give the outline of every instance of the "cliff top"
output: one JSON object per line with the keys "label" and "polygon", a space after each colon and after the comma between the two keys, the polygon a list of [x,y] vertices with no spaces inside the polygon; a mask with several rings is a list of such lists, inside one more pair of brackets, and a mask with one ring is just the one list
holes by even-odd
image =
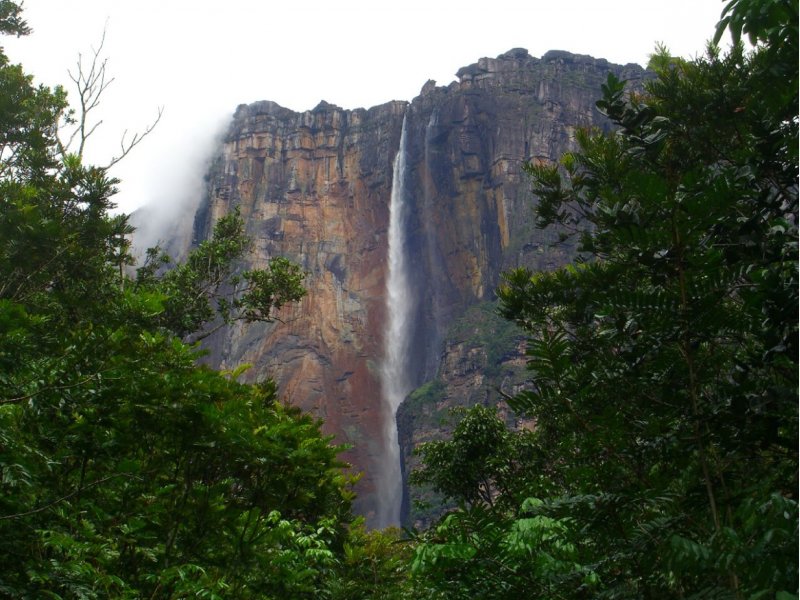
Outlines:
{"label": "cliff top", "polygon": [[[535,65],[556,63],[562,65],[579,66],[583,65],[599,68],[613,66],[606,59],[573,53],[562,50],[550,50],[540,58],[532,57],[525,48],[513,48],[493,58],[487,57],[480,58],[476,63],[459,68],[455,75],[459,79],[444,87],[436,87],[436,81],[430,79],[422,86],[420,94],[424,96],[437,90],[447,90],[465,84],[495,77],[499,74],[530,68]],[[268,115],[283,120],[298,116],[334,112],[369,112],[394,108],[399,104],[405,105],[410,101],[394,100],[366,109],[362,107],[347,111],[335,104],[322,100],[312,110],[294,111],[269,100],[263,100],[252,103],[239,105],[233,116],[234,121],[260,115]],[[623,67],[641,69],[639,65],[630,62]]]}

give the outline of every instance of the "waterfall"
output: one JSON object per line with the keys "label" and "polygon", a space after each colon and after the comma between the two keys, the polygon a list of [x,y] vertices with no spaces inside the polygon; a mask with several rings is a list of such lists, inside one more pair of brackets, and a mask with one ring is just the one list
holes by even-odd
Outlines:
{"label": "waterfall", "polygon": [[388,267],[386,291],[386,312],[387,318],[384,339],[384,353],[381,371],[382,404],[384,429],[383,434],[384,450],[380,472],[376,479],[378,503],[375,525],[380,528],[399,524],[402,499],[402,479],[396,419],[397,408],[412,388],[409,372],[410,329],[413,298],[409,285],[407,250],[407,231],[406,162],[407,158],[406,137],[406,119],[404,118],[398,151],[394,163],[388,236]]}

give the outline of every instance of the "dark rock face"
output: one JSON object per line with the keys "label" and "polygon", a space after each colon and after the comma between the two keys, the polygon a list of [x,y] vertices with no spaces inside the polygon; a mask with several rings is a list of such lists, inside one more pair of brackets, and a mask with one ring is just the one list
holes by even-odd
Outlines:
{"label": "dark rock face", "polygon": [[[413,228],[420,299],[426,313],[419,316],[428,343],[421,341],[414,347],[428,349],[424,369],[428,377],[435,373],[443,328],[475,301],[491,299],[501,271],[524,264],[536,268],[550,268],[564,261],[562,255],[546,246],[549,240],[533,230],[533,205],[526,178],[521,173],[521,164],[533,160],[554,160],[571,148],[577,128],[604,124],[594,105],[609,70],[627,77],[642,77],[639,67],[613,67],[605,61],[553,51],[540,60],[530,57],[525,50],[515,49],[495,59],[484,59],[458,71],[460,82],[441,89],[427,85],[408,109],[412,198],[415,204]],[[437,335],[429,334],[432,324]]]}
{"label": "dark rock face", "polygon": [[[416,299],[412,376],[417,385],[445,375],[448,354],[442,345],[449,327],[472,305],[491,300],[503,270],[524,264],[535,269],[553,268],[568,259],[569,249],[550,247],[551,239],[533,228],[533,201],[520,166],[529,160],[552,160],[572,147],[578,127],[605,126],[593,105],[609,71],[627,79],[642,79],[643,71],[636,65],[623,66],[554,50],[538,60],[519,48],[493,59],[485,58],[458,71],[459,81],[442,88],[429,81],[412,103],[392,102],[366,110],[346,111],[325,102],[301,114],[266,101],[239,107],[208,178],[208,196],[195,217],[195,240],[203,239],[220,216],[239,205],[255,245],[250,265],[259,266],[270,256],[284,255],[304,265],[308,297],[281,315],[282,323],[224,329],[208,343],[210,363],[225,368],[251,362],[250,378],[275,377],[286,400],[320,416],[337,441],[354,445],[344,457],[365,474],[359,485],[358,510],[369,516],[375,507],[374,473],[383,452],[379,366],[382,354],[388,217],[394,163],[404,117],[407,121],[407,183],[411,205],[409,227],[412,281]],[[406,445],[427,438],[427,433],[401,429]],[[401,412],[408,427],[416,423],[405,407]]]}
{"label": "dark rock face", "polygon": [[[412,392],[398,410],[397,416],[402,468],[405,480],[418,465],[420,459],[412,453],[421,443],[450,438],[459,417],[452,409],[469,407],[479,404],[498,407],[498,414],[513,428],[528,426],[530,422],[518,419],[503,401],[503,395],[513,395],[524,388],[527,378],[524,335],[521,330],[498,315],[496,302],[482,302],[469,307],[463,315],[453,321],[447,329],[442,346],[441,357],[436,376]],[[406,524],[422,529],[426,527],[447,508],[441,497],[429,489],[407,486],[405,490],[403,513]]]}

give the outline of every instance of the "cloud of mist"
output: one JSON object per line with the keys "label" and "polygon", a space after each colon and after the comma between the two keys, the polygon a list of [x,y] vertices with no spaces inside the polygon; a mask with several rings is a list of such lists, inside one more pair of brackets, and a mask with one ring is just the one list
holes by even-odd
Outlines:
{"label": "cloud of mist", "polygon": [[35,31],[31,36],[4,39],[4,47],[13,61],[20,61],[40,84],[65,84],[72,99],[75,93],[67,76],[80,52],[87,57],[106,31],[104,54],[109,57],[109,73],[115,80],[106,93],[97,115],[103,122],[86,153],[88,163],[102,165],[118,153],[122,132],[143,132],[163,105],[165,112],[155,131],[110,172],[121,180],[116,199],[120,212],[135,212],[139,230],[133,239],[138,249],[182,235],[185,241],[193,223],[194,211],[204,195],[203,176],[230,113],[240,104],[269,99],[295,111],[308,110],[324,99],[345,108],[367,107],[394,100],[412,100],[428,78],[446,86],[459,68],[517,47],[527,48],[534,57],[556,48],[621,62],[644,62],[660,40],[676,55],[689,56],[702,51],[722,10],[719,0],[619,0],[613,8],[588,0],[565,0],[555,3],[542,0],[507,0],[488,7],[480,0],[464,0],[456,5],[408,0],[400,11],[395,5],[356,0],[281,3],[230,0],[223,5],[211,0],[141,0],[134,2],[99,0],[26,0],[24,15]]}
{"label": "cloud of mist", "polygon": [[[130,222],[136,229],[132,237],[132,251],[137,260],[141,260],[147,248],[158,245],[175,258],[181,258],[190,247],[195,212],[207,193],[205,176],[213,159],[220,148],[224,134],[230,122],[230,115],[197,122],[189,129],[184,129],[180,137],[170,137],[170,144],[160,146],[145,158],[149,175],[144,187],[138,192],[146,199],[144,204],[131,213]],[[126,188],[124,178],[120,189]],[[143,168],[140,164],[135,169]]]}

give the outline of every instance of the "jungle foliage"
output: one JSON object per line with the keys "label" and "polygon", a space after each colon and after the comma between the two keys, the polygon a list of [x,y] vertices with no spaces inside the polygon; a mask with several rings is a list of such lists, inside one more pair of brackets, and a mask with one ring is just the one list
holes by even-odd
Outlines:
{"label": "jungle foliage", "polygon": [[[566,268],[547,273],[509,272],[499,292],[502,315],[526,332],[530,384],[507,403],[533,426],[511,430],[493,409],[478,405],[464,412],[450,439],[420,447],[422,466],[413,478],[458,506],[425,531],[368,531],[350,513],[351,492],[337,452],[312,418],[280,403],[274,383],[239,384],[240,370],[223,374],[198,365],[198,340],[231,321],[270,321],[279,307],[302,298],[302,271],[281,258],[262,271],[241,271],[237,261],[250,247],[237,212],[219,221],[212,237],[177,265],[155,248],[135,272],[128,250],[128,218],[112,214],[116,180],[61,145],[58,127],[71,119],[64,89],[39,86],[0,51],[0,598],[465,598],[714,598],[791,600],[798,592],[797,198],[798,154],[798,7],[791,0],[730,0],[717,30],[753,43],[688,61],[657,52],[650,65],[657,75],[638,95],[610,76],[596,105],[617,128],[612,132],[582,131],[575,150],[555,164],[529,165],[539,224],[579,246],[582,258]],[[0,0],[0,33],[29,34],[16,1]]]}
{"label": "jungle foliage", "polygon": [[[469,412],[450,441],[423,446],[424,468],[416,475],[462,505],[421,537],[412,566],[416,579],[434,587],[429,597],[480,598],[540,597],[545,598],[796,598],[798,589],[797,198],[798,155],[797,10],[795,2],[734,0],[726,5],[718,34],[729,27],[737,43],[744,33],[755,46],[748,52],[739,44],[723,55],[712,46],[704,57],[688,62],[659,51],[650,63],[657,74],[640,95],[627,93],[625,83],[609,76],[596,107],[616,125],[615,132],[583,131],[576,150],[554,164],[529,165],[539,224],[577,241],[583,259],[551,273],[509,272],[499,291],[503,315],[527,331],[531,388],[507,400],[515,411],[534,420],[533,432],[506,432],[496,417],[479,406]],[[525,439],[526,453],[507,445],[514,438]],[[511,489],[501,484],[508,473],[516,473]]]}
{"label": "jungle foliage", "polygon": [[[238,373],[219,373],[197,365],[200,349],[189,342],[220,323],[274,319],[276,309],[303,296],[302,273],[297,266],[277,258],[266,270],[242,272],[236,262],[249,247],[238,213],[219,220],[213,236],[176,266],[154,249],[148,262],[132,276],[127,217],[111,214],[116,182],[105,169],[85,165],[80,154],[70,154],[59,141],[59,128],[74,121],[64,90],[35,85],[30,77],[0,53],[0,598],[317,598],[343,551],[349,525],[351,495],[337,452],[312,418],[280,403],[272,381],[247,386],[236,381]],[[7,0],[0,3],[0,31],[17,34],[29,32],[17,5]]]}

